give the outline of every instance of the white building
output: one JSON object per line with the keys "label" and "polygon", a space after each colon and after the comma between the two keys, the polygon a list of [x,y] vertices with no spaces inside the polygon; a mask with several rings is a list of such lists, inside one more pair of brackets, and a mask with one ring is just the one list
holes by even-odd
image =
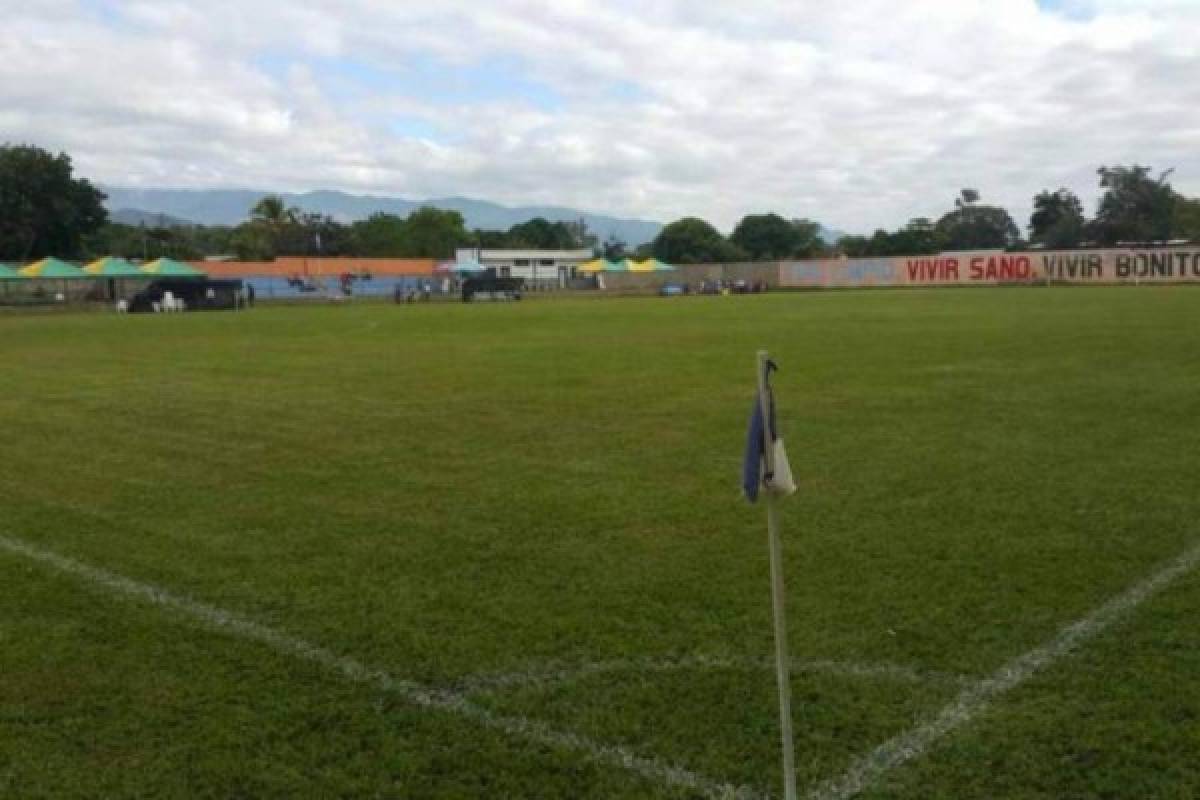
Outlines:
{"label": "white building", "polygon": [[524,250],[465,248],[456,250],[456,261],[476,261],[486,267],[495,268],[497,275],[523,278],[527,281],[542,284],[553,283],[561,287],[576,276],[578,266],[595,258],[591,249],[565,250]]}

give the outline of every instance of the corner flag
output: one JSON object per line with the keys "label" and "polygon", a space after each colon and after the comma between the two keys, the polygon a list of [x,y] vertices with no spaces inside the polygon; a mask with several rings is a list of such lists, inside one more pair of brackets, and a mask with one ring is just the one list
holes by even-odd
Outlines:
{"label": "corner flag", "polygon": [[770,384],[770,373],[778,368],[765,350],[757,353],[757,394],[749,425],[743,467],[743,489],[748,500],[756,502],[761,487],[765,488],[776,662],[777,685],[779,698],[780,729],[785,800],[797,800],[791,709],[790,666],[785,608],[785,594],[781,543],[777,505],[778,497],[793,493],[796,489],[781,438],[777,435],[774,399]]}
{"label": "corner flag", "polygon": [[782,495],[792,494],[796,489],[782,439],[777,434],[774,397],[770,384],[770,373],[778,369],[777,365],[769,359],[763,359],[760,368],[759,385],[748,427],[742,474],[742,489],[749,502],[756,502],[761,486],[769,492]]}

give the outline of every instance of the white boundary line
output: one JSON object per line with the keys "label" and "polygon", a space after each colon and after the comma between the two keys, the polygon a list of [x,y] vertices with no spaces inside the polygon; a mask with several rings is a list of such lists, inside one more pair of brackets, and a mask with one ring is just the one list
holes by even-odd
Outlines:
{"label": "white boundary line", "polygon": [[[116,593],[128,595],[174,611],[214,629],[223,631],[335,672],[353,682],[400,695],[416,706],[453,713],[489,728],[553,748],[573,750],[594,761],[623,768],[655,782],[690,789],[711,798],[759,798],[764,796],[748,787],[726,784],[658,759],[638,755],[624,747],[605,745],[575,733],[556,730],[535,720],[496,714],[471,702],[460,692],[434,690],[389,674],[237,614],[175,594],[0,534],[0,550],[38,562]],[[988,677],[969,686],[931,719],[893,738],[856,760],[841,777],[821,784],[809,793],[810,800],[850,800],[893,769],[924,755],[942,737],[973,720],[995,700],[1117,623],[1121,617],[1200,565],[1200,545],[1195,545],[1158,571],[1064,628],[1051,640],[1010,661]],[[681,661],[646,661],[651,668],[674,669]],[[697,657],[694,664],[723,665],[725,660]],[[532,673],[510,673],[515,682]],[[636,661],[598,662],[593,666],[618,663],[625,665]]]}
{"label": "white boundary line", "polygon": [[[774,670],[774,659],[730,656],[693,655],[677,657],[650,657],[587,662],[577,664],[548,662],[524,670],[467,676],[453,684],[453,689],[465,695],[480,694],[511,688],[558,685],[593,676],[620,672],[661,673],[677,671],[722,669],[745,671]],[[843,677],[896,681],[915,684],[942,684],[965,686],[975,682],[971,677],[936,671],[929,671],[888,663],[868,663],[832,660],[806,660],[792,659],[791,669],[797,672],[822,673]]]}
{"label": "white boundary line", "polygon": [[575,751],[596,762],[625,769],[657,783],[685,788],[711,798],[733,798],[748,800],[761,797],[754,789],[724,783],[655,758],[640,756],[625,747],[606,745],[575,733],[560,731],[532,719],[497,714],[473,703],[460,693],[431,689],[409,680],[401,679],[320,646],[263,625],[236,613],[174,594],[164,589],[95,567],[23,541],[0,534],[0,549],[50,567],[116,593],[131,596],[181,614],[208,627],[266,646],[277,652],[317,665],[353,682],[398,695],[417,706],[452,713],[488,728],[553,748]]}
{"label": "white boundary line", "polygon": [[1200,565],[1200,545],[1196,544],[1161,569],[1108,601],[1077,621],[1065,627],[1051,640],[1008,662],[988,677],[965,689],[931,719],[887,741],[855,761],[843,775],[820,785],[809,794],[810,800],[846,800],[855,796],[893,769],[922,756],[942,737],[970,722],[1000,696],[1024,683],[1033,676],[1118,622],[1122,616]]}

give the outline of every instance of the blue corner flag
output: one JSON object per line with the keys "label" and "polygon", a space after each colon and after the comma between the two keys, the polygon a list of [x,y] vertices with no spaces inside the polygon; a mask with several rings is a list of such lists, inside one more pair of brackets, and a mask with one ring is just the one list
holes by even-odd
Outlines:
{"label": "blue corner flag", "polygon": [[[766,360],[762,384],[765,393],[769,419],[764,420],[762,398],[756,393],[748,428],[742,472],[742,489],[749,502],[756,502],[761,488],[783,494],[791,494],[795,489],[782,441],[778,436],[776,424],[774,396],[770,384],[770,373],[778,368],[773,361]],[[768,461],[766,451],[769,440],[775,468],[771,473],[766,470]]]}

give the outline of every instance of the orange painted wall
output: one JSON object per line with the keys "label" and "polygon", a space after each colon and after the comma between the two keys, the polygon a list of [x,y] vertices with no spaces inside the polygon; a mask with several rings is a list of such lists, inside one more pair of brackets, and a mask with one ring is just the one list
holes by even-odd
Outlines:
{"label": "orange painted wall", "polygon": [[327,257],[279,257],[275,261],[261,262],[190,262],[213,277],[272,276],[336,276],[347,272],[356,274],[369,273],[375,276],[413,276],[432,275],[436,261],[431,259],[347,258]]}

